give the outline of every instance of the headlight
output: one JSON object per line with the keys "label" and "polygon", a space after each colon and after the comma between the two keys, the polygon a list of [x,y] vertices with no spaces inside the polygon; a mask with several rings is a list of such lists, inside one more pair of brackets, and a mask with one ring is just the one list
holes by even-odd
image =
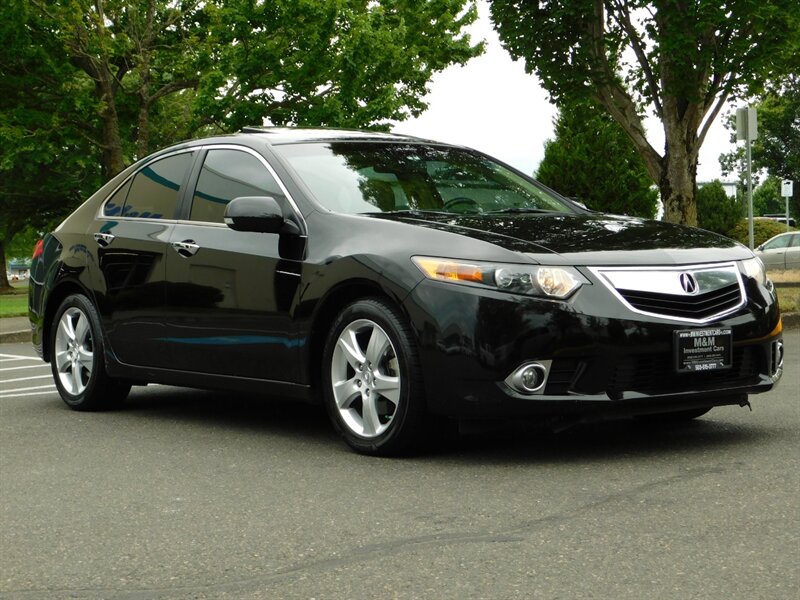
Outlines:
{"label": "headlight", "polygon": [[562,299],[569,297],[583,284],[590,282],[574,268],[568,267],[475,262],[470,262],[451,259],[424,257],[411,257],[416,266],[430,279],[483,287],[516,293]]}
{"label": "headlight", "polygon": [[745,275],[755,280],[762,285],[766,285],[767,281],[766,272],[763,263],[760,258],[754,256],[753,258],[739,262]]}

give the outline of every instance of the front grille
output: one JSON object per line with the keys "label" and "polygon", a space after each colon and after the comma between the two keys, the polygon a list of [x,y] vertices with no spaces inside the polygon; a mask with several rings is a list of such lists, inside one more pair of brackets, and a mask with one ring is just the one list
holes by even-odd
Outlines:
{"label": "front grille", "polygon": [[684,391],[699,391],[710,389],[744,386],[758,383],[760,369],[759,358],[753,346],[734,348],[732,368],[725,370],[696,373],[676,373],[674,367],[674,357],[670,354],[641,355],[628,357],[617,364],[607,384],[608,393],[630,391],[651,394],[678,393]]}
{"label": "front grille", "polygon": [[640,311],[673,317],[693,319],[705,319],[735,308],[742,303],[742,296],[738,282],[706,293],[693,296],[685,296],[620,289],[616,291],[634,308]]}
{"label": "front grille", "polygon": [[557,359],[552,362],[544,394],[552,395],[566,395],[570,389],[577,373],[578,361],[571,359]]}

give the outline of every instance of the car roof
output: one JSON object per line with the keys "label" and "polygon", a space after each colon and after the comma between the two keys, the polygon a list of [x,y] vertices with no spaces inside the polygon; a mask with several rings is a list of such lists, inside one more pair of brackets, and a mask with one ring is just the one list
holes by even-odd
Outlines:
{"label": "car roof", "polygon": [[257,136],[262,138],[271,145],[324,141],[377,141],[438,143],[416,137],[402,134],[375,131],[353,130],[348,129],[288,127],[244,127],[237,136]]}

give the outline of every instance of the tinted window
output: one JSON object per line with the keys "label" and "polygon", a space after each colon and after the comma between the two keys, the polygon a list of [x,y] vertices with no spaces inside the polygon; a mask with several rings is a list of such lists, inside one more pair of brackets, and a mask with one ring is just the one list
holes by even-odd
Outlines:
{"label": "tinted window", "polygon": [[449,213],[483,213],[539,211],[575,212],[571,208],[550,192],[494,161],[476,153],[455,148],[417,144],[391,143],[332,142],[286,145],[274,147],[287,159],[322,205],[336,212],[355,213],[419,210]]}
{"label": "tinted window", "polygon": [[134,177],[123,208],[121,216],[128,217],[140,217],[157,219],[174,217],[180,189],[192,161],[193,153],[187,152],[165,158],[150,164],[138,172]]}
{"label": "tinted window", "polygon": [[193,197],[190,219],[196,221],[222,223],[225,207],[234,198],[245,196],[271,196],[278,199],[282,196],[279,185],[266,168],[255,156],[245,152],[233,150],[210,150],[206,156]]}
{"label": "tinted window", "polygon": [[800,247],[800,235],[796,234],[792,236],[791,248],[792,247]]}
{"label": "tinted window", "polygon": [[104,209],[104,216],[120,216],[125,202],[128,191],[130,188],[132,179],[128,179],[125,184],[118,189],[109,199],[106,203]]}

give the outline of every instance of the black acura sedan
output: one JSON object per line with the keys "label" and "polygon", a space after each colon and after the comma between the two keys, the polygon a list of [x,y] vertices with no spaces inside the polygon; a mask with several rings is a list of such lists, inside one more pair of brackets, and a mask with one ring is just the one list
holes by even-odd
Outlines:
{"label": "black acura sedan", "polygon": [[29,302],[35,348],[51,366],[60,395],[73,410],[97,410],[120,404],[133,386],[154,383],[250,392],[324,403],[335,428],[355,451],[390,455],[415,447],[434,431],[441,419],[540,418],[565,425],[610,417],[649,416],[688,420],[721,405],[748,405],[748,395],[770,390],[783,373],[782,327],[776,296],[760,262],[750,250],[729,239],[698,229],[589,211],[492,158],[469,149],[397,135],[354,131],[253,128],[236,135],[191,141],[162,150],[132,165],[101,188],[36,247]]}

